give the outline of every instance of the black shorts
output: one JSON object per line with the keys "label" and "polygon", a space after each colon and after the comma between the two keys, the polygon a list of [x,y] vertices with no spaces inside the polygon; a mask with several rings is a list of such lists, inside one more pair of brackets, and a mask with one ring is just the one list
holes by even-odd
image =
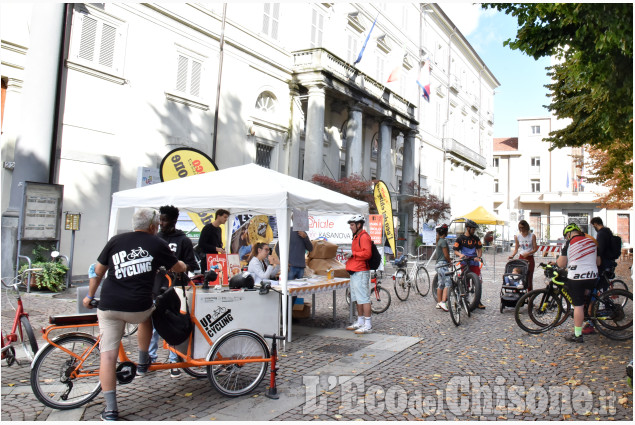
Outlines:
{"label": "black shorts", "polygon": [[567,279],[565,282],[566,287],[572,299],[573,306],[584,306],[586,298],[585,295],[586,290],[593,290],[598,279],[577,280],[573,280]]}

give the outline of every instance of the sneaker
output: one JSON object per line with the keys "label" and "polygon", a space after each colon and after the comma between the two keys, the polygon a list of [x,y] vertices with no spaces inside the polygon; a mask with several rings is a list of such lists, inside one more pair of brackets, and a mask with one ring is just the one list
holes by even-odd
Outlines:
{"label": "sneaker", "polygon": [[477,308],[482,309],[486,309],[486,306],[482,305],[484,304],[479,303],[479,306],[478,304]]}
{"label": "sneaker", "polygon": [[581,343],[583,343],[584,342],[583,337],[583,335],[577,336],[574,335],[576,334],[571,334],[573,335],[566,336],[565,339],[570,342]]}
{"label": "sneaker", "polygon": [[117,421],[118,419],[118,411],[114,410],[109,411],[105,410],[101,413],[101,420],[104,421]]}
{"label": "sneaker", "polygon": [[354,333],[357,334],[365,334],[370,333],[372,332],[372,328],[366,327],[367,326],[362,326],[357,329],[356,329]]}
{"label": "sneaker", "polygon": [[523,284],[519,284],[517,287],[517,289],[521,290],[524,289],[524,285]]}
{"label": "sneaker", "polygon": [[147,364],[139,364],[137,365],[136,376],[142,377],[146,375],[148,373],[148,369],[150,365],[149,363]]}
{"label": "sneaker", "polygon": [[176,378],[180,377],[182,373],[180,369],[171,369],[170,373],[170,377],[175,378]]}
{"label": "sneaker", "polygon": [[363,327],[365,325],[361,325],[357,322],[350,325],[345,329],[349,330],[353,330],[355,331]]}
{"label": "sneaker", "polygon": [[591,324],[587,324],[583,327],[582,332],[582,334],[585,335],[595,334],[596,332],[594,326]]}
{"label": "sneaker", "polygon": [[446,312],[450,311],[449,310],[445,302],[441,302],[440,304],[439,302],[439,308]]}
{"label": "sneaker", "polygon": [[436,304],[436,309],[441,309],[441,302],[440,302]]}

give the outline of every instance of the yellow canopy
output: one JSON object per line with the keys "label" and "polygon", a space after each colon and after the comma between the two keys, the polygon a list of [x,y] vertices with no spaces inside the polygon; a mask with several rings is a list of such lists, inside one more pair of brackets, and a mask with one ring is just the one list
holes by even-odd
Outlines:
{"label": "yellow canopy", "polygon": [[469,219],[479,224],[503,225],[507,223],[492,213],[488,212],[484,207],[480,206],[468,214],[460,216],[454,221],[460,222],[465,221],[461,219]]}

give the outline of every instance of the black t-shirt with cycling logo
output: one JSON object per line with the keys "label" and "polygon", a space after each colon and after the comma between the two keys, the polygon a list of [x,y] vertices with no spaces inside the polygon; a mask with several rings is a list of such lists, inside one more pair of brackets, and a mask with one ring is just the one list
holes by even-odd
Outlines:
{"label": "black t-shirt with cycling logo", "polygon": [[103,283],[99,305],[99,309],[132,312],[144,311],[152,307],[152,289],[156,271],[161,265],[169,269],[176,265],[177,259],[167,243],[156,236],[145,232],[137,231],[117,235],[109,240],[97,260],[108,267],[108,274]]}

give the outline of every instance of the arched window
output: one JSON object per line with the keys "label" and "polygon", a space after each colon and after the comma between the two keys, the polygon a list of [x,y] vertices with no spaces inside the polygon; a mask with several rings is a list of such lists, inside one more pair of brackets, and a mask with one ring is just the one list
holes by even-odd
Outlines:
{"label": "arched window", "polygon": [[274,94],[270,92],[266,91],[260,94],[257,99],[255,107],[256,107],[256,110],[266,114],[275,114],[278,102]]}

